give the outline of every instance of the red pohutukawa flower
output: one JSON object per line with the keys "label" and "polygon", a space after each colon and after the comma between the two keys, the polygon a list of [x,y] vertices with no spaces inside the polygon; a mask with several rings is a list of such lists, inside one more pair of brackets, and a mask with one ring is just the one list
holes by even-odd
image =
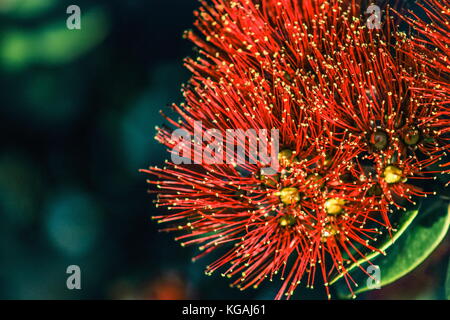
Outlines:
{"label": "red pohutukawa flower", "polygon": [[[446,137],[446,141],[449,142],[450,122],[449,116],[450,110],[450,35],[450,1],[446,0],[423,0],[418,4],[422,9],[422,13],[418,15],[411,11],[407,14],[403,15],[396,13],[413,28],[414,33],[411,39],[411,48],[406,52],[412,59],[421,62],[426,70],[425,81],[428,81],[428,88],[413,88],[413,91],[419,92],[420,95],[427,96],[433,95],[440,99],[435,103],[441,107],[436,109],[436,115],[441,118],[441,124],[440,133]],[[443,167],[448,167],[450,163],[446,163]]]}
{"label": "red pohutukawa flower", "polygon": [[[447,80],[441,83],[448,88],[448,76],[450,76],[450,27],[449,23],[450,17],[450,1],[446,0],[422,0],[418,5],[423,9],[420,16],[425,14],[426,18],[423,19],[413,12],[409,10],[409,15],[403,15],[402,18],[412,26],[416,34],[412,37],[414,58],[428,66],[436,79]],[[445,73],[445,78],[442,78],[442,73]]]}
{"label": "red pohutukawa flower", "polygon": [[[172,127],[159,128],[156,139],[178,155],[163,168],[153,167],[143,171],[152,175],[149,183],[158,187],[157,206],[167,207],[173,213],[156,217],[161,223],[172,223],[165,230],[182,232],[176,239],[184,245],[197,244],[201,252],[194,260],[216,250],[224,254],[205,269],[208,275],[219,269],[223,276],[234,278],[233,285],[242,289],[257,287],[267,278],[280,277],[283,282],[276,298],[290,297],[302,280],[311,288],[322,282],[329,298],[330,294],[328,283],[331,276],[342,275],[351,291],[355,284],[347,269],[349,264],[365,258],[377,248],[377,239],[383,234],[393,234],[391,212],[433,192],[425,189],[417,182],[439,173],[434,165],[442,160],[448,148],[448,108],[443,99],[449,92],[447,87],[432,84],[446,82],[417,56],[411,40],[397,31],[388,12],[382,30],[372,30],[366,26],[363,9],[358,1],[270,0],[210,0],[196,12],[198,34],[190,31],[185,34],[199,49],[199,58],[185,60],[193,76],[184,90],[186,104],[172,106],[180,118],[176,121],[164,115]],[[273,151],[279,146],[276,156],[279,165],[267,170],[268,165],[254,154],[259,144],[269,137],[270,132],[273,139],[263,145]],[[440,49],[448,48],[438,26],[425,36]],[[444,57],[425,48],[425,44],[420,49],[421,57],[430,54],[443,64]],[[410,22],[420,27],[422,22]]]}

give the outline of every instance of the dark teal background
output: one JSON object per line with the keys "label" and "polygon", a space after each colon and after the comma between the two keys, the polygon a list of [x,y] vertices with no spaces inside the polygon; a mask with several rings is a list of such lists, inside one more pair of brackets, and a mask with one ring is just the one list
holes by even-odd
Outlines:
{"label": "dark teal background", "polygon": [[[279,285],[267,285],[256,291],[241,292],[228,287],[229,280],[216,275],[209,278],[203,274],[204,266],[215,257],[207,257],[194,264],[189,261],[196,248],[182,248],[173,240],[174,234],[158,233],[158,225],[150,220],[151,215],[164,213],[155,209],[152,204],[153,196],[147,194],[146,176],[137,171],[150,165],[160,165],[166,157],[165,149],[154,141],[155,126],[165,123],[157,111],[174,102],[181,102],[180,86],[190,77],[182,65],[183,57],[195,54],[191,44],[182,38],[183,30],[191,28],[194,18],[192,12],[199,4],[193,0],[108,0],[86,1],[36,0],[0,0],[0,117],[1,121],[0,150],[0,299],[155,299],[208,298],[213,299],[250,298],[271,299]],[[399,283],[377,292],[366,294],[361,298],[437,298],[445,271],[443,260],[448,254],[448,241],[425,265]],[[66,289],[66,267],[73,264],[80,265],[82,273],[82,291]],[[67,30],[66,25],[66,7],[72,4],[80,6],[82,13],[82,30]],[[301,290],[303,298],[324,298],[323,289],[313,291]]]}

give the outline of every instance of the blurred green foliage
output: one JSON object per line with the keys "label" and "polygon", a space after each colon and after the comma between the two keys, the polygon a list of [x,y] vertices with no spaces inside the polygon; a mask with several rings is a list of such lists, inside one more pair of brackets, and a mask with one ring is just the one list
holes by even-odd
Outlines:
{"label": "blurred green foliage", "polygon": [[67,27],[59,22],[47,24],[40,29],[30,32],[15,30],[13,29],[7,32],[0,46],[0,57],[6,68],[17,69],[24,68],[34,63],[42,63],[52,65],[57,65],[70,62],[97,45],[105,36],[107,32],[107,20],[102,10],[96,8],[89,11],[83,15],[83,28],[78,32],[74,32],[66,28]]}
{"label": "blurred green foliage", "polygon": [[50,9],[56,4],[57,0],[3,0],[0,4],[0,13],[8,15],[15,18],[30,18],[37,15],[41,14]]}

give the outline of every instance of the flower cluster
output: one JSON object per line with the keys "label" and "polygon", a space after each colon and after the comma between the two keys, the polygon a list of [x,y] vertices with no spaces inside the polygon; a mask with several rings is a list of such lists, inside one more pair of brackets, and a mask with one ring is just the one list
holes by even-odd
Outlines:
{"label": "flower cluster", "polygon": [[[207,275],[219,270],[222,275],[234,279],[233,285],[241,289],[259,286],[265,279],[282,278],[282,285],[276,298],[290,297],[302,280],[311,288],[322,282],[329,297],[329,277],[342,274],[351,292],[355,282],[347,271],[348,266],[375,251],[378,237],[393,234],[392,213],[431,193],[419,182],[445,172],[442,159],[448,149],[449,111],[447,101],[450,91],[443,74],[448,71],[448,36],[437,23],[425,33],[422,47],[398,30],[390,15],[390,9],[386,8],[382,30],[366,28],[363,6],[356,0],[212,0],[202,2],[202,7],[196,12],[198,32],[190,31],[185,34],[199,49],[199,58],[186,60],[186,65],[193,75],[184,90],[185,104],[172,106],[180,118],[176,121],[164,115],[172,127],[159,128],[156,139],[173,149],[172,129],[181,129],[194,133],[194,121],[202,121],[205,127],[216,129],[224,134],[229,129],[278,129],[280,133],[279,171],[272,174],[265,174],[259,164],[230,165],[226,164],[175,164],[168,161],[165,168],[152,167],[143,171],[152,174],[149,183],[158,187],[157,206],[167,207],[172,213],[156,217],[160,221],[173,223],[164,230],[182,232],[176,239],[183,245],[198,244],[201,253],[193,260],[213,251],[222,252],[221,257],[206,268]],[[404,18],[419,29],[423,28],[422,21]],[[428,0],[440,6],[445,4],[448,15],[448,1]],[[427,55],[431,55],[436,64],[424,63]],[[193,141],[203,148],[204,143]],[[245,139],[239,142],[245,148]]]}
{"label": "flower cluster", "polygon": [[[427,18],[423,19],[413,12],[403,15],[397,13],[403,20],[407,22],[414,32],[411,38],[411,50],[405,52],[410,58],[423,64],[426,70],[425,79],[429,84],[428,88],[424,88],[420,87],[411,89],[422,95],[433,95],[438,98],[436,112],[441,119],[440,127],[442,131],[445,141],[449,140],[448,134],[450,131],[450,119],[448,119],[450,98],[449,94],[450,90],[450,0],[423,0],[419,4],[422,9],[421,12]],[[442,167],[448,167],[450,163],[446,163]],[[448,169],[444,172],[449,173]]]}

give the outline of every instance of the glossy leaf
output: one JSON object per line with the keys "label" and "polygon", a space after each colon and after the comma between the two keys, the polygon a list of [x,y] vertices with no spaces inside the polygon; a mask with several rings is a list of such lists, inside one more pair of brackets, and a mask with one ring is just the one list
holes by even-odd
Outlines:
{"label": "glossy leaf", "polygon": [[[423,204],[416,218],[407,226],[406,231],[403,227],[399,231],[403,231],[401,236],[395,237],[393,245],[388,246],[387,256],[378,255],[371,260],[374,265],[378,265],[381,271],[381,287],[385,286],[395,281],[404,276],[413,270],[425,260],[443,240],[449,228],[450,222],[450,214],[447,201],[436,199],[432,199],[432,201],[428,201]],[[367,285],[368,275],[358,268],[350,274],[359,285],[359,288],[354,292],[357,294],[370,290]],[[337,284],[338,295],[349,298],[351,296],[343,280]]]}
{"label": "glossy leaf", "polygon": [[[347,267],[347,272],[351,272],[354,269],[368,261],[372,261],[379,255],[386,252],[387,249],[396,242],[399,237],[405,232],[408,226],[412,223],[414,219],[417,215],[419,211],[418,209],[415,209],[404,212],[398,212],[401,216],[397,225],[396,231],[392,238],[387,239],[383,244],[378,247],[381,252],[375,251],[367,255],[365,259],[361,259],[351,265],[351,266]],[[330,281],[330,285],[332,285],[342,278],[344,274],[339,274]]]}

